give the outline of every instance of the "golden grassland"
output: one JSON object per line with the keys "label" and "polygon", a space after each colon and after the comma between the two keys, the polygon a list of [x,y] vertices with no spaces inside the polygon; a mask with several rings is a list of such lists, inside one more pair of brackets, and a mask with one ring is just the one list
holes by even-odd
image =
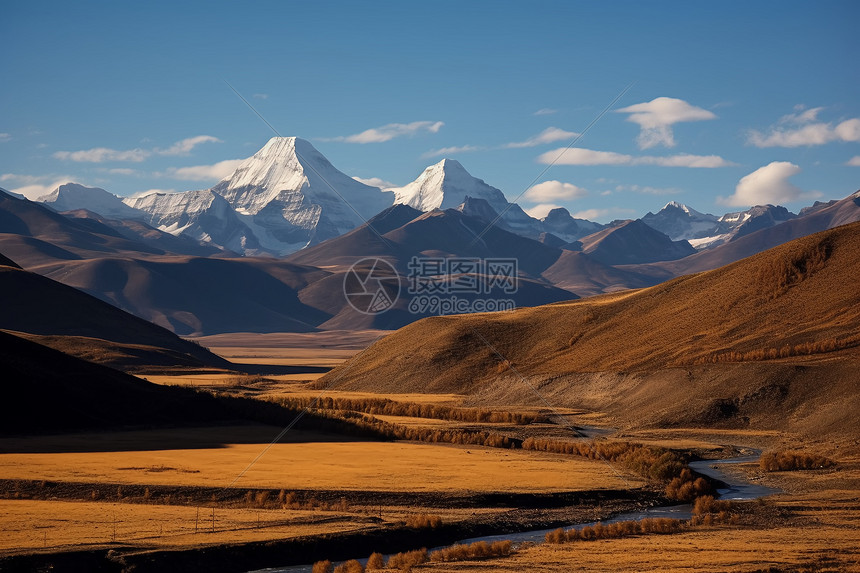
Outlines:
{"label": "golden grassland", "polygon": [[236,364],[253,364],[307,366],[335,367],[359,352],[355,350],[284,348],[258,348],[234,347],[217,347],[210,350]]}
{"label": "golden grassland", "polygon": [[307,333],[229,333],[190,338],[196,342],[210,349],[218,349],[226,347],[237,348],[280,348],[335,350],[350,350],[357,351],[365,348],[378,339],[390,333],[391,331],[377,330],[349,331],[336,330]]}
{"label": "golden grassland", "polygon": [[[664,571],[672,573],[695,571],[713,572],[736,571],[752,572],[775,571],[860,571],[860,546],[857,535],[860,530],[860,457],[844,459],[838,471],[782,472],[768,483],[784,488],[786,493],[734,507],[745,515],[729,519],[727,524],[682,526],[678,528],[668,528],[664,534],[654,533],[603,539],[557,543],[525,544],[515,548],[512,555],[446,563],[437,559],[414,566],[412,570],[444,573],[456,571],[518,573],[522,571],[555,572],[581,571],[620,572]],[[755,473],[756,464],[746,464],[736,470]]]}
{"label": "golden grassland", "polygon": [[[392,492],[435,494],[512,492],[529,493],[643,487],[644,481],[598,460],[537,451],[405,442],[371,442],[292,430],[278,443],[266,449],[281,427],[245,425],[228,427],[146,430],[0,439],[0,479],[47,480],[52,482],[224,488],[357,491]],[[840,464],[833,469],[766,473],[755,463],[726,468],[786,492],[761,505],[761,519],[752,524],[700,528],[673,534],[525,547],[510,556],[452,563],[428,563],[415,567],[416,571],[749,571],[767,570],[772,566],[797,570],[858,570],[857,530],[860,525],[860,459],[829,450],[828,454]],[[211,507],[198,508],[184,503],[134,503],[106,498],[85,501],[17,499],[0,499],[0,555],[121,546],[140,549],[166,549],[272,540],[399,526],[410,520],[453,522],[483,515],[492,520],[509,508],[420,508],[431,517],[419,517],[415,507],[358,505],[327,510],[277,507],[256,508],[225,504],[215,508],[215,530],[212,534]],[[773,429],[651,428],[617,430],[610,438],[719,457],[739,453],[732,443],[769,450],[823,448],[823,440]],[[459,407],[481,406],[463,394],[376,394],[368,391],[312,390],[290,375],[270,376],[246,386],[254,377],[188,373],[176,376],[144,376],[159,384],[185,384],[263,398],[327,396],[354,400],[390,399],[394,401]],[[292,364],[318,365],[311,350],[236,347],[236,352],[269,363],[267,353]],[[568,408],[558,411],[570,424],[600,426],[613,420],[603,412]],[[404,416],[378,416],[386,421],[413,427],[437,428],[458,427],[459,422]],[[512,412],[535,412],[537,408],[518,406]],[[248,464],[266,450],[251,468]]]}
{"label": "golden grassland", "polygon": [[307,398],[328,397],[357,400],[385,398],[399,402],[411,402],[425,404],[436,404],[457,406],[464,400],[464,396],[456,393],[439,394],[409,393],[387,393],[383,395],[371,392],[336,390],[338,389],[308,389],[307,385],[291,384],[282,384],[263,391],[259,396],[265,398],[286,396],[300,398]]}
{"label": "golden grassland", "polygon": [[726,525],[691,530],[669,535],[651,535],[565,544],[542,544],[523,549],[510,557],[477,562],[423,565],[415,570],[437,573],[456,571],[516,573],[523,571],[554,572],[584,571],[603,572],[630,572],[657,571],[673,573],[743,571],[860,571],[860,548],[856,532],[860,529],[860,504],[856,490],[829,490],[815,494],[778,496],[768,504],[778,511],[789,512],[793,517],[772,525],[734,526]]}
{"label": "golden grassland", "polygon": [[151,505],[114,502],[90,502],[26,500],[0,500],[3,534],[0,538],[0,552],[13,554],[33,551],[96,547],[117,543],[137,547],[176,547],[269,540],[361,529],[369,526],[364,516],[341,512],[324,512],[271,509],[229,509],[215,508],[213,525],[213,508],[178,505]]}
{"label": "golden grassland", "polygon": [[[454,393],[443,394],[407,393],[387,393],[383,396],[377,393],[369,392],[309,388],[306,382],[316,380],[325,373],[312,372],[293,374],[271,374],[261,377],[250,375],[238,375],[234,373],[201,373],[145,374],[138,377],[156,384],[186,386],[221,391],[232,387],[244,389],[243,394],[265,399],[286,397],[295,398],[310,398],[327,397],[356,400],[384,398],[399,402],[447,405],[457,406],[465,400],[466,396]],[[247,383],[256,381],[253,389],[243,388]],[[534,408],[515,407],[514,410],[534,411]],[[259,360],[263,363],[269,362],[261,352]],[[292,361],[287,365],[296,365]]]}
{"label": "golden grassland", "polygon": [[[8,453],[0,455],[0,479],[28,479],[86,483],[103,483],[266,488],[432,492],[468,491],[473,492],[535,492],[626,488],[627,484],[602,462],[554,454],[472,446],[434,445],[399,442],[347,442],[276,443],[252,467],[248,465],[269,446],[264,443],[229,443],[216,448],[169,449],[111,452],[41,453]],[[271,426],[270,434],[273,439],[280,430]],[[151,468],[170,468],[155,472]],[[642,482],[630,477],[633,484]]]}
{"label": "golden grassland", "polygon": [[[192,505],[177,505],[126,503],[118,501],[0,500],[0,511],[3,534],[0,538],[0,555],[39,552],[89,549],[119,545],[137,548],[183,548],[199,546],[288,539],[297,537],[365,530],[406,523],[416,520],[415,510],[407,507],[387,506],[383,510],[374,506],[350,507],[347,511],[215,507],[213,512],[212,504]],[[476,508],[463,509],[433,509],[446,524],[478,515],[491,515],[503,510]]]}

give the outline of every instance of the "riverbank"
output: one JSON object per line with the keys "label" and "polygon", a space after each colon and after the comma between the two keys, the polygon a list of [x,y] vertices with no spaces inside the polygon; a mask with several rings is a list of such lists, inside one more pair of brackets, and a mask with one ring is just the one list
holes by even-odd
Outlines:
{"label": "riverbank", "polygon": [[[97,550],[11,556],[0,559],[0,571],[30,571],[56,566],[61,570],[126,571],[144,572],[169,570],[196,571],[213,573],[242,571],[266,567],[296,565],[315,561],[321,555],[341,560],[363,554],[369,546],[380,552],[393,553],[416,547],[449,545],[467,537],[513,534],[524,529],[541,529],[558,527],[574,521],[599,518],[608,519],[613,515],[656,504],[660,498],[657,492],[643,490],[621,491],[563,492],[554,495],[480,496],[480,503],[493,502],[500,511],[491,515],[482,515],[434,528],[393,527],[382,525],[361,530],[249,543],[223,544],[172,550],[148,550],[119,543],[108,544]],[[448,506],[458,503],[475,508],[479,498],[462,495],[447,499]],[[24,491],[38,488],[38,484],[28,484]],[[358,492],[354,500],[362,498],[367,492]]]}

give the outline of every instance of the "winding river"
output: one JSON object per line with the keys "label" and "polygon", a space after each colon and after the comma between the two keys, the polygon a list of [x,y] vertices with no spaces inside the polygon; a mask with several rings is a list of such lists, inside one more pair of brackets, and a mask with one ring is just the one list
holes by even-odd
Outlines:
{"label": "winding river", "polygon": [[[753,483],[723,471],[721,466],[757,462],[760,456],[760,451],[752,454],[720,460],[703,460],[689,463],[692,470],[720,482],[726,486],[717,490],[721,499],[736,501],[747,501],[777,493],[779,490]],[[621,521],[631,521],[664,517],[676,519],[688,519],[693,515],[690,503],[655,507],[646,510],[620,514],[599,523],[608,524]],[[543,542],[547,533],[557,528],[552,528],[464,539],[456,543],[466,544],[481,541],[511,540],[515,543],[532,542]],[[286,567],[262,569],[252,573],[311,573],[312,564]],[[595,525],[597,522],[570,524],[567,528]],[[363,563],[366,559],[358,559]],[[430,550],[441,549],[437,547]]]}

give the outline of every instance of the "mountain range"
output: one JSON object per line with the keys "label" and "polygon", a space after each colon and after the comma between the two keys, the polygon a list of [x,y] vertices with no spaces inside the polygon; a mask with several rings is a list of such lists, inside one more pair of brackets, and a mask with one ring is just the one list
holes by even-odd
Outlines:
{"label": "mountain range", "polygon": [[729,213],[719,217],[709,214],[703,214],[685,205],[672,201],[656,214],[649,212],[640,220],[675,240],[688,240],[692,246],[698,249],[710,248],[729,242],[750,233],[788,221],[797,216],[783,207],[770,205],[755,206],[746,211]]}
{"label": "mountain range", "polygon": [[501,191],[470,175],[459,162],[447,158],[425,169],[412,184],[385,190],[361,184],[339,171],[309,143],[297,138],[274,138],[230,175],[210,189],[171,194],[155,193],[122,199],[102,189],[65,183],[36,203],[0,191],[0,252],[28,269],[78,289],[183,336],[234,332],[312,331],[319,329],[397,328],[426,315],[406,311],[412,298],[407,292],[383,315],[364,315],[350,306],[342,291],[351,265],[366,257],[384,258],[399,271],[404,292],[410,261],[415,257],[505,257],[518,259],[520,288],[513,298],[518,308],[653,285],[684,274],[716,268],[801,236],[860,219],[860,200],[857,193],[837,202],[817,203],[795,215],[780,207],[768,205],[718,217],[672,202],[639,220],[614,221],[606,226],[572,217],[566,209],[554,209],[541,221],[528,216],[518,205],[509,202]]}
{"label": "mountain range", "polygon": [[[445,159],[426,168],[414,181],[402,187],[383,189],[366,185],[340,172],[311,143],[297,137],[275,137],[213,188],[175,193],[156,192],[121,199],[105,190],[72,183],[62,185],[38,200],[59,212],[88,211],[105,220],[136,221],[160,231],[206,246],[210,252],[217,249],[229,256],[287,255],[345,233],[364,223],[393,204],[403,204],[423,212],[456,208],[465,204],[464,212],[516,234],[558,246],[570,244],[607,226],[574,217],[564,208],[555,208],[540,220],[529,216],[518,204],[509,202],[502,191],[469,174],[457,160]],[[746,211],[717,216],[702,213],[673,200],[657,213],[648,213],[640,220],[675,241],[689,241],[697,250],[714,247],[764,227],[776,225],[797,216],[778,206],[756,206]],[[473,200],[485,201],[478,212]]]}

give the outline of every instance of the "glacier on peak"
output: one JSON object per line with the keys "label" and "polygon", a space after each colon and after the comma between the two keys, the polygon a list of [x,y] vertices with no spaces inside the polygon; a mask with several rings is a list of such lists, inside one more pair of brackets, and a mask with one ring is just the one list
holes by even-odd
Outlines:
{"label": "glacier on peak", "polygon": [[391,189],[395,195],[395,203],[404,204],[425,212],[435,209],[443,209],[455,208],[464,203],[467,197],[486,200],[489,205],[499,213],[508,207],[508,200],[500,190],[487,184],[483,180],[473,177],[458,161],[446,158],[435,164],[428,167],[412,182],[403,187]]}
{"label": "glacier on peak", "polygon": [[518,204],[509,202],[502,191],[471,175],[458,161],[446,158],[437,163],[426,168],[414,181],[403,187],[393,189],[396,204],[404,204],[425,212],[440,209],[456,208],[471,201],[482,200],[499,215],[492,221],[499,227],[528,238],[539,239],[542,234],[549,231],[567,241],[572,241],[600,229],[601,225],[580,219],[574,220],[567,211],[557,214],[555,218],[567,218],[562,222],[557,222],[554,226],[529,216]]}
{"label": "glacier on peak", "polygon": [[[296,137],[273,137],[260,150],[240,164],[235,171],[208,190],[171,194],[158,193],[126,200],[127,204],[147,212],[150,216],[150,224],[175,234],[182,232],[244,254],[266,253],[284,255],[351,230],[393,204],[394,194],[359,182],[339,171],[307,141]],[[219,220],[227,230],[219,229]]]}
{"label": "glacier on peak", "polygon": [[314,244],[351,230],[393,204],[393,194],[357,181],[338,170],[308,141],[294,137],[274,137],[260,150],[244,162],[230,175],[212,187],[212,191],[222,196],[240,214],[250,216],[259,233],[266,235],[259,237],[261,244],[275,246],[280,243],[283,248],[273,250],[279,254],[286,254],[304,246]]}
{"label": "glacier on peak", "polygon": [[183,234],[204,242],[211,243],[238,253],[253,254],[260,254],[261,246],[256,236],[224,198],[208,189],[174,193],[155,192],[139,197],[130,197],[125,199],[125,203],[138,210],[147,214],[146,222],[162,231],[175,235]]}
{"label": "glacier on peak", "polygon": [[136,210],[127,204],[119,197],[101,188],[95,187],[89,187],[75,183],[66,183],[59,186],[50,193],[38,198],[37,201],[48,205],[57,211],[69,211],[83,209],[93,212],[108,218],[125,219],[144,219],[146,214]]}

